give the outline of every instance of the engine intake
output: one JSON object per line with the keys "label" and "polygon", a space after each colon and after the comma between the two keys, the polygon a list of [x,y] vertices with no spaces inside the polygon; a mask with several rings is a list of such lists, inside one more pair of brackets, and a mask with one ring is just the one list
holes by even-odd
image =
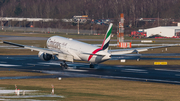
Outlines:
{"label": "engine intake", "polygon": [[52,55],[47,53],[41,52],[39,52],[38,55],[39,58],[44,61],[48,61],[52,59]]}

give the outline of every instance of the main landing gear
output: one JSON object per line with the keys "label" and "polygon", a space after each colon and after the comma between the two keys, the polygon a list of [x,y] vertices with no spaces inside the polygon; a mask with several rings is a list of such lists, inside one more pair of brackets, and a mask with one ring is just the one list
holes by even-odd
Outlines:
{"label": "main landing gear", "polygon": [[64,60],[62,64],[61,62],[60,65],[63,69],[67,69],[68,67],[68,66]]}
{"label": "main landing gear", "polygon": [[90,68],[94,68],[94,65],[92,64],[90,64]]}

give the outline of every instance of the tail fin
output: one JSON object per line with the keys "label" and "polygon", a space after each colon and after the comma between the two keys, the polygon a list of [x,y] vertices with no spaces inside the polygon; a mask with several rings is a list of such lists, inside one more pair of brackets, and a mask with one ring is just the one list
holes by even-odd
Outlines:
{"label": "tail fin", "polygon": [[101,48],[103,50],[108,51],[108,49],[110,41],[112,29],[113,24],[111,22],[107,31],[103,42]]}

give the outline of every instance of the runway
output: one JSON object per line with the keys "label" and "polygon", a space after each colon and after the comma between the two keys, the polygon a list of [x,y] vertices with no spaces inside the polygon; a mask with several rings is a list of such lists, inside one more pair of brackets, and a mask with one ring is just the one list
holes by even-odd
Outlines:
{"label": "runway", "polygon": [[[13,35],[15,36],[9,35],[0,35],[0,40],[46,40],[49,38],[45,37],[36,37],[22,36],[17,36]],[[173,41],[170,39],[166,39],[166,41],[163,40],[165,39],[152,39],[152,40],[158,43],[159,42],[164,42],[162,43],[167,42],[170,44],[172,41],[174,45],[175,42],[176,44],[180,43],[180,40],[178,39],[174,39]],[[83,41],[98,41],[103,42],[103,39],[81,39],[77,38],[74,40]],[[140,42],[141,44],[141,40],[145,40],[143,39],[129,40],[128,41],[127,39],[123,41],[128,42]],[[112,42],[116,42],[118,40],[116,39],[111,39]],[[23,33],[26,34],[37,34],[35,33]],[[137,46],[139,45],[135,44],[133,45]],[[75,35],[73,34],[67,34],[70,35]],[[151,39],[147,39],[147,40],[151,40]],[[61,36],[60,33],[59,36]],[[104,36],[101,37],[104,38]]]}
{"label": "runway", "polygon": [[36,55],[29,55],[25,56],[0,56],[0,67],[5,68],[9,70],[25,71],[32,72],[38,72],[50,74],[54,74],[52,75],[38,76],[32,76],[12,77],[0,77],[0,79],[20,79],[41,78],[57,78],[62,77],[60,78],[75,77],[94,77],[98,78],[117,79],[132,80],[137,81],[166,83],[175,84],[180,84],[180,67],[178,66],[152,66],[154,65],[146,66],[134,66],[114,65],[106,65],[100,64],[93,69],[89,68],[89,65],[85,63],[68,63],[69,67],[68,69],[62,69],[59,65],[59,61],[55,61],[53,60],[48,62],[40,60]]}

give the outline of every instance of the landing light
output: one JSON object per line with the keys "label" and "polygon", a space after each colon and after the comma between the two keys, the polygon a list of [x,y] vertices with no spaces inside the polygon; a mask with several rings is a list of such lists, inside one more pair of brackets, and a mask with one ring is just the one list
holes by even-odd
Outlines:
{"label": "landing light", "polygon": [[71,38],[69,38],[69,40],[74,40]]}

